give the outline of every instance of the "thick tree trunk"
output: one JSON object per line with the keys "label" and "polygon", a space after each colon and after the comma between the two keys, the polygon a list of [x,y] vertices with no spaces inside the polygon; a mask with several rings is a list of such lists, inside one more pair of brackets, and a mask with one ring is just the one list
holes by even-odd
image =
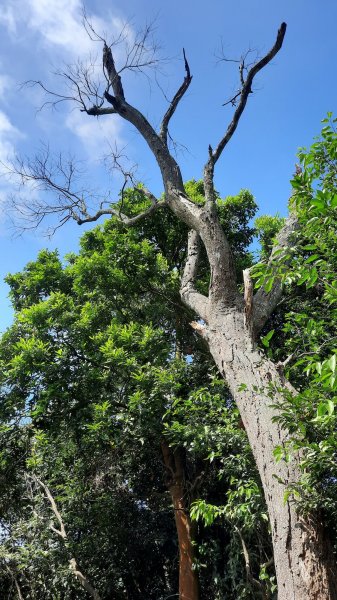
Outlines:
{"label": "thick tree trunk", "polygon": [[283,398],[282,389],[291,389],[290,384],[283,381],[274,364],[252,347],[244,320],[243,310],[231,308],[227,313],[214,311],[210,318],[206,335],[209,347],[217,366],[227,381],[240,412],[256,462],[262,482],[271,523],[275,564],[278,586],[278,600],[336,600],[337,596],[336,574],[333,557],[327,541],[324,537],[323,527],[319,519],[304,519],[297,514],[295,506],[291,499],[284,501],[285,493],[289,484],[297,482],[300,478],[299,457],[294,456],[290,464],[283,461],[276,464],[273,454],[274,447],[285,444],[287,437],[287,433],[278,422],[272,422],[277,413],[271,406],[275,400]]}
{"label": "thick tree trunk", "polygon": [[185,493],[184,482],[184,472],[182,460],[179,449],[172,450],[165,441],[162,441],[162,449],[165,466],[167,470],[167,485],[171,495],[174,510],[178,541],[179,551],[179,600],[199,600],[199,584],[197,571],[193,568],[194,558],[194,550],[191,529],[191,523],[188,510],[186,508],[184,498]]}

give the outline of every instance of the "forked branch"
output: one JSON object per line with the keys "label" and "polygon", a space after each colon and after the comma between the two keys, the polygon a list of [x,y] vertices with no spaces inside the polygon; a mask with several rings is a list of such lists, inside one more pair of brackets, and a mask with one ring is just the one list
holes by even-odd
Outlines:
{"label": "forked branch", "polygon": [[278,53],[282,46],[287,27],[286,23],[282,23],[278,31],[276,40],[270,51],[251,68],[248,72],[246,79],[243,84],[240,95],[240,99],[232,120],[229,125],[224,136],[220,141],[216,149],[211,153],[215,164],[221,155],[223,150],[230,140],[236,129],[247,102],[249,94],[252,92],[252,84],[254,79],[258,72],[262,70],[276,55]]}
{"label": "forked branch", "polygon": [[204,178],[206,199],[209,207],[213,204],[215,199],[213,182],[214,174],[214,168],[224,149],[232,137],[238,125],[240,119],[244,111],[249,95],[252,91],[252,84],[255,77],[275,56],[278,53],[282,46],[286,30],[286,23],[282,23],[278,31],[276,40],[270,51],[254,65],[249,70],[246,79],[244,79],[243,68],[240,72],[240,76],[242,87],[238,94],[235,97],[235,102],[237,106],[232,119],[228,126],[224,135],[215,149],[209,146],[209,157],[204,169]]}
{"label": "forked branch", "polygon": [[[15,208],[16,220],[16,225],[19,230],[35,229],[49,216],[58,215],[59,219],[58,225],[48,230],[51,235],[56,229],[71,219],[81,225],[85,223],[94,222],[103,216],[116,216],[125,226],[131,226],[166,205],[166,200],[158,201],[152,193],[144,186],[140,188],[151,204],[147,209],[135,216],[129,217],[122,212],[122,203],[114,206],[108,195],[104,196],[96,190],[89,187],[85,188],[81,180],[81,187],[77,189],[78,181],[82,175],[80,168],[71,158],[65,159],[60,155],[56,161],[50,160],[48,147],[32,160],[26,162],[18,157],[9,165],[5,165],[8,176],[13,177],[19,193],[13,194],[10,200],[10,208]],[[125,182],[123,188],[124,189],[129,180],[136,187],[131,172],[124,170],[114,154],[115,162],[113,166],[123,173]],[[40,192],[49,192],[54,199],[47,198]],[[20,194],[28,186],[30,193]],[[94,209],[98,205],[100,209]]]}

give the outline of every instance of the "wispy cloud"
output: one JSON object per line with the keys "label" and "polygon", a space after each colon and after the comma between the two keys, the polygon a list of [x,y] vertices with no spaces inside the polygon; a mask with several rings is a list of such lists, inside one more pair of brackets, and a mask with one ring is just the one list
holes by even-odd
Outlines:
{"label": "wispy cloud", "polygon": [[116,142],[118,145],[122,143],[121,122],[117,115],[110,115],[98,119],[87,115],[78,111],[72,111],[68,116],[66,120],[66,125],[70,131],[80,139],[86,152],[91,159],[96,160],[102,158],[102,152],[104,152],[104,146],[108,149],[108,143],[112,145]]}
{"label": "wispy cloud", "polygon": [[[46,46],[60,49],[66,51],[67,55],[82,55],[92,51],[92,42],[82,26],[83,14],[83,3],[79,0],[9,0],[6,5],[0,8],[0,21],[7,29],[10,34],[16,34],[17,30],[22,26],[36,34],[42,43]],[[108,38],[119,32],[123,26],[123,21],[117,16],[109,13],[106,20],[94,14],[89,14],[88,17],[95,30],[101,34],[106,33]]]}
{"label": "wispy cloud", "polygon": [[[47,60],[51,59],[54,64],[61,60],[67,63],[72,63],[79,57],[85,61],[90,53],[100,51],[101,47],[93,43],[83,26],[83,5],[81,0],[8,0],[0,8],[0,24],[6,27],[9,35],[24,47],[26,43],[27,36],[33,36],[36,41],[37,47],[42,45],[45,50]],[[105,139],[121,142],[120,136],[121,126],[116,119],[105,119],[104,123],[95,119],[91,119],[75,111],[68,114],[66,125],[71,132],[76,135],[85,148],[89,148],[89,154],[97,153]],[[106,15],[104,19],[96,14],[88,12],[87,17],[94,30],[108,40],[118,36],[123,28],[123,34],[131,40],[133,39],[132,27],[125,25],[119,15],[112,9]],[[6,76],[0,74],[0,100],[9,80]],[[101,69],[101,60],[97,68]]]}
{"label": "wispy cloud", "polygon": [[[2,111],[0,111],[0,163],[6,163],[8,159],[12,158],[14,154],[15,150],[15,142],[18,138],[24,136],[11,122],[6,114]],[[1,164],[0,166],[0,173],[1,171]]]}
{"label": "wispy cloud", "polygon": [[11,79],[8,75],[2,74],[0,74],[0,99],[3,99],[6,91],[11,88],[13,84]]}

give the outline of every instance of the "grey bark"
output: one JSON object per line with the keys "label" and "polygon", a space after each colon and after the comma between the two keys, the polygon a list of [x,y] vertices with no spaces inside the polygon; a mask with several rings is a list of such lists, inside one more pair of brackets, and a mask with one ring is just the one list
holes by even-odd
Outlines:
{"label": "grey bark", "polygon": [[[275,447],[286,443],[288,435],[279,423],[274,422],[275,410],[270,406],[274,400],[282,400],[282,389],[286,388],[291,390],[291,386],[282,380],[274,364],[257,351],[252,349],[245,325],[243,311],[230,308],[225,314],[211,310],[209,324],[203,331],[213,357],[220,371],[226,379],[240,412],[251,446],[263,486],[271,525],[279,600],[301,600],[306,598],[312,600],[335,599],[337,595],[335,579],[336,572],[329,545],[325,539],[322,524],[313,518],[303,519],[296,511],[296,506],[290,498],[284,503],[284,496],[288,486],[297,482],[300,478],[299,457],[295,456],[289,464],[283,461],[276,464],[272,453]],[[273,401],[270,395],[272,383]]]}
{"label": "grey bark", "polygon": [[[109,71],[109,62],[106,58],[105,66],[115,96],[107,98],[117,112],[136,127],[152,150],[161,171],[168,205],[175,215],[190,227],[188,254],[181,287],[182,300],[205,322],[193,324],[206,341],[221,374],[225,377],[238,407],[251,445],[263,486],[271,524],[279,600],[335,600],[337,596],[332,569],[333,562],[325,544],[321,524],[313,519],[304,521],[298,514],[292,500],[283,501],[287,486],[298,481],[300,477],[299,457],[294,457],[292,463],[275,463],[273,451],[276,446],[285,444],[289,433],[272,420],[275,415],[268,393],[270,382],[274,385],[276,395],[282,401],[282,388],[291,386],[282,380],[275,366],[254,348],[254,337],[275,309],[282,293],[281,283],[277,276],[270,292],[259,291],[254,299],[250,295],[249,318],[252,324],[248,326],[244,300],[238,293],[231,250],[216,213],[213,179],[214,167],[224,148],[234,133],[250,92],[253,77],[259,69],[250,72],[243,86],[240,101],[231,123],[216,149],[209,148],[209,157],[204,170],[206,203],[204,207],[196,205],[186,196],[179,167],[171,155],[165,142],[169,118],[165,115],[159,136],[142,114],[125,102],[124,93],[114,67]],[[205,246],[211,273],[208,297],[203,296],[195,288],[201,240]],[[278,238],[277,249],[288,247],[296,226],[296,217],[291,214]],[[258,64],[262,69],[281,47],[286,25],[282,24],[272,50]],[[240,392],[244,383],[246,390]]]}
{"label": "grey bark", "polygon": [[[110,106],[95,105],[88,109],[82,104],[87,114],[96,116],[117,115],[133,124],[150,148],[161,172],[165,194],[165,203],[190,229],[187,259],[181,286],[181,298],[200,318],[193,326],[204,338],[220,372],[225,378],[239,409],[253,451],[265,494],[271,524],[279,600],[337,600],[335,577],[336,569],[329,547],[324,538],[322,525],[318,518],[302,519],[291,499],[284,501],[284,494],[289,484],[298,482],[300,477],[300,457],[295,455],[291,463],[280,462],[275,464],[273,453],[275,447],[286,443],[289,433],[274,421],[275,413],[268,394],[272,383],[274,398],[282,401],[282,390],[292,388],[280,375],[275,365],[255,349],[255,338],[274,310],[281,298],[282,288],[280,279],[276,276],[270,293],[262,289],[253,297],[249,273],[245,273],[245,297],[238,293],[233,259],[230,247],[217,216],[213,177],[216,164],[235,131],[247,102],[255,75],[269,63],[281,48],[287,26],[282,23],[273,46],[269,52],[249,70],[245,80],[241,69],[241,89],[235,96],[236,108],[232,119],[214,151],[210,145],[204,171],[205,206],[197,205],[186,195],[179,166],[170,153],[167,142],[169,122],[191,82],[190,70],[185,56],[185,78],[164,116],[158,134],[141,112],[127,102],[121,78],[114,61],[110,47],[104,45],[103,64],[108,84],[104,97]],[[207,297],[196,291],[195,286],[201,242],[204,244],[210,268],[210,283]],[[272,268],[276,249],[287,248],[292,242],[292,237],[297,226],[296,215],[291,214],[279,236],[271,263]],[[81,223],[112,212],[102,210],[92,217],[86,214],[84,219],[77,218],[70,205],[70,215]],[[125,223],[130,224],[163,205],[152,197],[150,210]]]}

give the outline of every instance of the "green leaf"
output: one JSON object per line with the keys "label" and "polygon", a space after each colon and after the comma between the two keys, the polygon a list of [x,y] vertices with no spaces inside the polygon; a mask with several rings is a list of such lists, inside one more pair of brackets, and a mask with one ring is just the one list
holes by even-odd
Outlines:
{"label": "green leaf", "polygon": [[270,344],[269,343],[274,334],[275,330],[270,330],[265,336],[261,338],[261,341],[264,346],[268,348]]}
{"label": "green leaf", "polygon": [[282,459],[284,455],[284,451],[282,446],[276,446],[273,451],[273,455],[276,461],[276,462],[280,462]]}
{"label": "green leaf", "polygon": [[327,362],[328,367],[329,367],[333,374],[336,370],[336,354],[333,354]]}

